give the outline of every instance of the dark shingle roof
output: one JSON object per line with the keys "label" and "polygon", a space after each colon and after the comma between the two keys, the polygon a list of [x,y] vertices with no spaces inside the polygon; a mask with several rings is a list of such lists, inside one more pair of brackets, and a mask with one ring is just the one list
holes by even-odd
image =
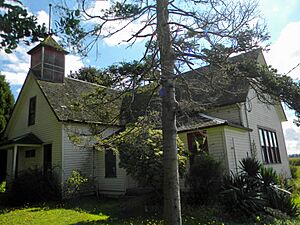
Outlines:
{"label": "dark shingle roof", "polygon": [[[206,109],[230,105],[238,103],[245,102],[249,91],[249,85],[247,80],[238,76],[234,77],[222,77],[220,70],[208,66],[204,66],[195,70],[186,72],[180,76],[182,77],[177,79],[176,88],[176,98],[182,110],[183,114],[178,114],[177,118],[178,126],[188,123],[187,118],[193,117],[197,122],[197,117],[194,117],[200,112],[204,112]],[[129,103],[123,104],[123,108],[122,112],[124,121],[131,122],[136,121],[137,117],[145,115],[145,108],[148,106],[147,112],[154,112],[152,111],[160,112],[161,104],[161,100],[158,94],[158,89],[152,97],[152,89],[135,95],[133,100]],[[229,61],[250,60],[256,61],[262,50],[255,50],[253,51],[229,58]],[[216,84],[220,84],[221,88],[215,88]]]}
{"label": "dark shingle roof", "polygon": [[[229,71],[223,71],[223,68],[219,69],[212,66],[205,66],[200,68],[186,72],[187,73],[182,74],[182,79],[178,79],[176,93],[179,101],[191,101],[197,104],[203,105],[207,108],[210,108],[234,104],[236,103],[245,102],[248,94],[249,88],[249,84],[246,78],[237,71],[233,71],[230,76],[225,74]],[[232,62],[236,63],[238,62],[257,63],[258,58],[261,53],[261,49],[256,49],[249,52],[243,53],[239,55],[232,57],[228,58],[228,62]],[[233,76],[233,72],[237,73]]]}
{"label": "dark shingle roof", "polygon": [[102,90],[106,91],[106,95],[112,94],[114,92],[104,87],[91,83],[70,78],[64,78],[64,83],[57,83],[45,81],[37,79],[37,82],[39,86],[47,100],[50,106],[59,120],[62,121],[88,122],[91,123],[118,124],[119,121],[110,121],[109,118],[116,117],[120,110],[121,101],[110,102],[106,104],[102,104],[103,108],[97,104],[90,101],[89,94],[98,92]]}
{"label": "dark shingle roof", "polygon": [[246,128],[240,125],[232,123],[227,120],[222,119],[210,116],[200,113],[193,118],[191,119],[190,117],[190,121],[180,126],[179,124],[177,131],[178,130],[179,133],[197,129],[204,129],[212,127],[220,126],[225,125],[246,130],[249,130],[249,128]]}
{"label": "dark shingle roof", "polygon": [[57,51],[64,52],[66,54],[68,54],[68,52],[63,49],[52,37],[51,35],[48,35],[45,39],[36,46],[29,51],[28,50],[28,54],[31,54],[32,53],[37,49],[42,46],[45,46],[50,47],[57,50]]}
{"label": "dark shingle roof", "polygon": [[37,136],[32,133],[28,133],[21,136],[5,141],[1,143],[0,142],[0,146],[8,145],[13,144],[42,144],[43,142]]}

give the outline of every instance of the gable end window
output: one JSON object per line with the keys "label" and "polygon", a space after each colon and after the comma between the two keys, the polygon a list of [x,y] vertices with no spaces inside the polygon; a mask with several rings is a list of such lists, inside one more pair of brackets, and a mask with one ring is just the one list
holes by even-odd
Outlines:
{"label": "gable end window", "polygon": [[112,150],[108,149],[106,150],[105,151],[105,177],[108,178],[112,178],[117,177],[116,170],[116,156]]}
{"label": "gable end window", "polygon": [[36,108],[36,96],[31,98],[30,97],[29,106],[28,121],[28,126],[33,125],[35,124]]}
{"label": "gable end window", "polygon": [[276,132],[270,130],[259,128],[259,135],[260,139],[261,147],[263,158],[263,162],[266,164],[270,164],[281,163],[281,159],[279,149],[277,137]]}

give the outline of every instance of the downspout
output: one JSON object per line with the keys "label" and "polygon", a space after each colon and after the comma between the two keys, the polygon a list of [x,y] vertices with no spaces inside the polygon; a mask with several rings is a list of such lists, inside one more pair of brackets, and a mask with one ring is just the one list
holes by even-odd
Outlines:
{"label": "downspout", "polygon": [[[249,130],[250,129],[249,124],[249,122],[247,112],[247,108],[245,102],[244,104],[245,116],[246,122],[246,126]],[[249,139],[250,151],[251,156],[252,158],[252,154],[251,154],[253,151],[252,147],[253,149],[253,147],[251,143],[251,138],[250,131],[248,131],[248,137]]]}
{"label": "downspout", "polygon": [[237,161],[236,155],[235,146],[234,138],[232,136],[232,148],[231,148],[233,151],[234,156],[235,166],[236,174],[238,174]]}
{"label": "downspout", "polygon": [[[249,124],[248,116],[247,114],[247,110],[246,103],[237,103],[238,106],[240,110],[240,116],[241,124],[247,128],[250,129]],[[243,124],[242,117],[242,109],[241,105],[243,104],[245,113],[245,120],[246,124]],[[250,155],[252,151],[251,138],[250,131],[248,131],[248,137],[249,141],[250,153]],[[248,158],[248,154],[247,152],[247,156]]]}

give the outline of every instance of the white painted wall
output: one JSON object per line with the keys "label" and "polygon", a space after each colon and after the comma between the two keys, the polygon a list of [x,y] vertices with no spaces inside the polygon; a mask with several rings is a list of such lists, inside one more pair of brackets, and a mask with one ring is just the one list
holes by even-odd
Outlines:
{"label": "white painted wall", "polygon": [[[281,174],[287,177],[291,176],[286,148],[284,138],[281,122],[281,118],[273,105],[269,105],[265,103],[263,103],[258,99],[254,90],[250,90],[248,96],[249,101],[248,106],[250,105],[251,110],[245,110],[244,104],[241,105],[241,109],[242,121],[245,126],[247,126],[247,117],[248,119],[249,127],[253,130],[250,135],[251,142],[254,141],[257,151],[257,158],[262,162],[262,155],[260,142],[259,137],[258,128],[260,127],[276,131],[280,153],[282,163],[278,164],[269,164],[265,166],[270,166],[274,168],[276,172]],[[279,109],[277,106],[277,110]]]}
{"label": "white painted wall", "polygon": [[[46,144],[52,144],[52,161],[57,170],[58,175],[60,176],[61,162],[61,123],[58,121],[44,96],[34,78],[30,74],[29,76],[24,84],[23,89],[15,106],[13,114],[8,124],[7,128],[5,132],[5,136],[9,139],[13,138],[32,132],[37,136]],[[36,116],[34,125],[28,126],[28,122],[29,102],[30,98],[36,96]],[[43,155],[42,148],[38,148],[36,153],[38,158],[35,160],[43,160]],[[36,165],[40,167],[43,163],[43,161],[35,161]],[[24,164],[19,164],[23,170],[25,169],[26,163],[25,161]],[[8,168],[12,167],[10,166],[10,160],[8,160]],[[27,165],[29,166],[33,166],[33,161]],[[19,153],[20,157],[22,157],[22,152]],[[9,176],[13,176],[10,173]]]}
{"label": "white painted wall", "polygon": [[221,119],[228,120],[228,121],[234,123],[239,124],[241,123],[240,112],[239,106],[237,104],[233,104],[233,105],[224,106],[209,110],[207,112],[208,115],[216,117]]}
{"label": "white painted wall", "polygon": [[229,170],[234,173],[236,173],[239,171],[240,163],[241,159],[246,158],[246,157],[251,155],[250,152],[250,145],[248,136],[248,132],[245,130],[235,128],[227,126],[224,133],[225,134],[226,144],[227,154],[229,165]]}
{"label": "white painted wall", "polygon": [[[125,170],[119,167],[119,158],[117,154],[117,174],[116,178],[105,178],[105,156],[103,151],[93,150],[90,145],[95,141],[94,138],[88,137],[85,138],[86,142],[79,143],[75,144],[70,138],[74,135],[80,135],[90,136],[91,133],[89,125],[85,124],[73,123],[64,124],[63,135],[63,147],[64,145],[63,156],[64,160],[63,165],[63,176],[65,180],[70,176],[72,171],[76,169],[80,170],[82,173],[90,178],[95,180],[98,191],[103,193],[110,194],[124,194],[127,188],[132,187],[135,183],[129,180]],[[110,127],[105,130],[102,134],[103,138],[107,137],[119,129],[120,128],[114,127]]]}

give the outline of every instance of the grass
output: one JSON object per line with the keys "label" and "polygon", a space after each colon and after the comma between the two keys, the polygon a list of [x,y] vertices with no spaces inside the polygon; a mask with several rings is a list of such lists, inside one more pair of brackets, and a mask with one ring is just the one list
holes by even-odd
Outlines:
{"label": "grass", "polygon": [[[150,212],[145,212],[144,203],[144,199],[140,198],[106,199],[102,199],[98,200],[93,197],[86,197],[62,204],[46,203],[48,204],[26,206],[19,208],[7,208],[0,211],[0,225],[23,225],[28,224],[33,225],[37,225],[41,224],[46,225],[64,225],[68,224],[85,225],[92,224],[107,225],[162,225],[163,221],[161,218],[160,208],[156,208]],[[218,207],[194,207],[183,205],[183,225],[238,225],[242,224],[253,225],[293,225],[300,224],[300,220],[275,220],[271,218],[265,218],[259,217],[237,221],[233,219],[228,215],[222,213]]]}
{"label": "grass", "polygon": [[[58,204],[52,203],[47,203],[39,205],[29,205],[18,208],[8,208],[0,205],[0,225],[33,225],[37,224],[50,225],[81,225],[97,224],[102,225],[163,225],[161,209],[158,205],[153,208],[149,208],[148,212],[145,212],[145,198],[99,199],[92,197],[86,197],[72,201]],[[273,225],[296,225],[300,224],[300,217],[292,220],[287,218],[277,219],[267,216],[263,217],[259,216],[252,218],[242,218],[238,220],[227,214],[218,206],[193,207],[185,204],[182,204],[183,225]],[[292,182],[294,188],[293,197],[295,202],[300,205],[300,168],[296,159],[292,159],[295,169],[296,178]]]}

